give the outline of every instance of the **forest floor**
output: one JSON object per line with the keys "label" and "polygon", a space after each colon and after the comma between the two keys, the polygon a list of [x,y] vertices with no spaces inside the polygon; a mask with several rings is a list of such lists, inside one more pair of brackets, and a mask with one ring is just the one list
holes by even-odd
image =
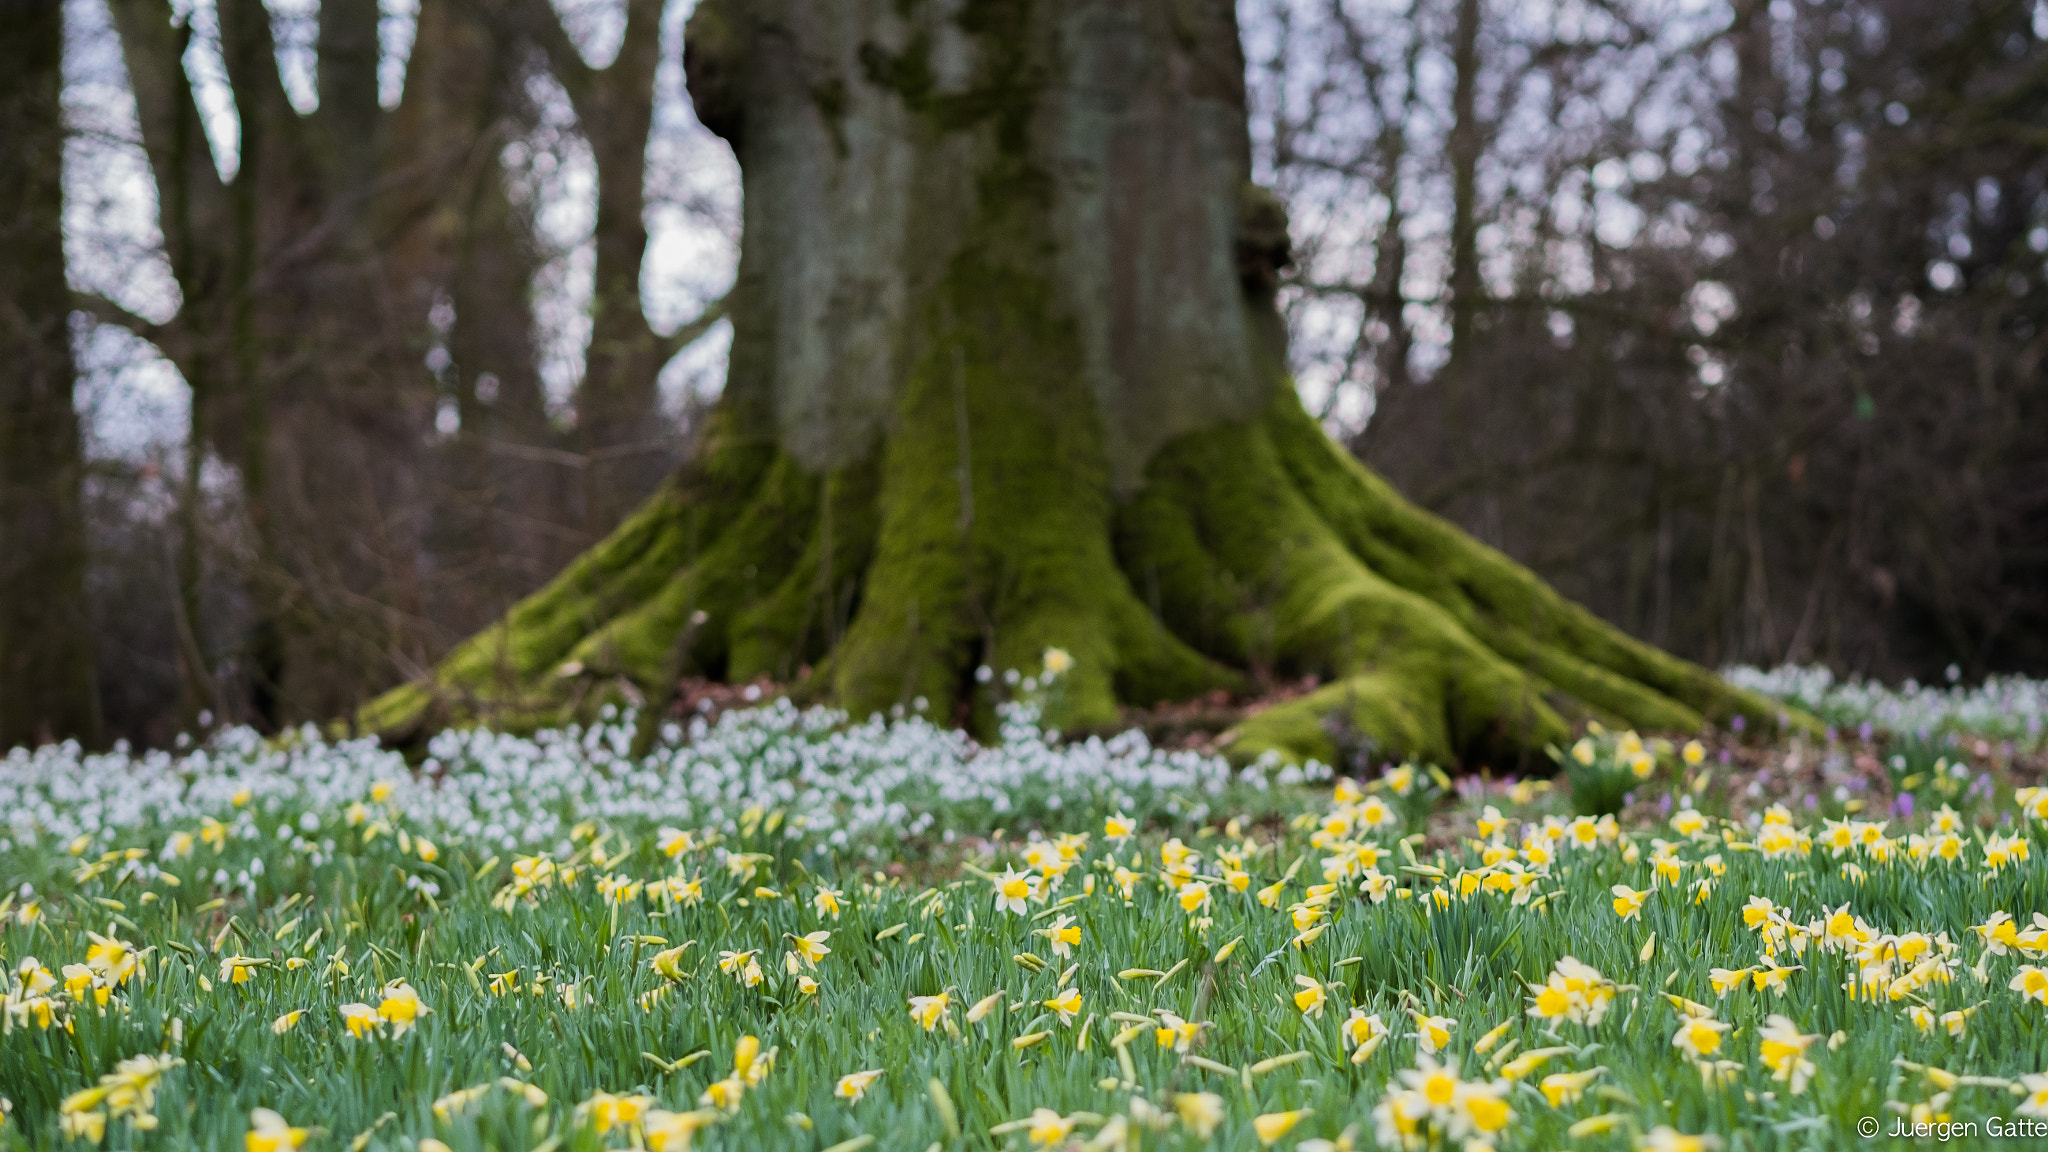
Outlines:
{"label": "forest floor", "polygon": [[1005,709],[1000,739],[982,747],[914,715],[859,722],[745,692],[697,694],[651,755],[634,757],[632,718],[530,737],[448,731],[415,764],[372,743],[225,733],[180,754],[86,756],[62,747],[0,758],[0,947],[6,959],[0,1145],[384,1150],[745,1149],[1161,1148],[1768,1149],[1911,1146],[1900,1125],[1954,1123],[1950,1144],[1991,1148],[2048,1136],[2048,812],[2037,681],[1865,698],[1857,714],[1809,679],[1792,700],[1836,725],[1825,740],[1589,731],[1544,775],[1451,777],[1426,767],[1234,767],[1195,748],[1163,749],[1138,736],[1051,740],[1028,702]]}

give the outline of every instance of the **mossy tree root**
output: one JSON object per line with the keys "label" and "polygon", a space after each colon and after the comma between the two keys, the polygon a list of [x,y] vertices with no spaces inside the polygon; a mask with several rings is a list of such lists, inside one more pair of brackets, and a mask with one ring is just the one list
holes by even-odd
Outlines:
{"label": "mossy tree root", "polygon": [[1334,760],[1355,755],[1500,762],[1561,738],[1583,716],[1666,730],[1770,707],[1597,621],[1501,555],[1409,504],[1334,445],[1303,409],[1286,373],[1286,333],[1273,299],[1289,257],[1285,205],[1251,184],[1239,31],[1227,5],[1050,3],[821,5],[790,0],[704,0],[684,39],[697,112],[734,146],[747,188],[726,390],[699,461],[603,543],[424,678],[365,707],[362,725],[415,732],[472,718],[522,725],[568,719],[621,695],[661,709],[684,674],[739,681],[767,675],[858,714],[922,700],[936,718],[990,721],[976,669],[1032,669],[1056,646],[1074,657],[1047,719],[1069,729],[1113,726],[1121,708],[1317,675],[1326,686],[1242,723],[1232,751]]}
{"label": "mossy tree root", "polygon": [[1330,682],[1307,696],[1267,709],[1238,727],[1229,746],[1240,757],[1271,751],[1330,762],[1372,756],[1501,763],[1566,737],[1573,720],[1596,719],[1653,730],[1696,730],[1708,719],[1774,716],[1770,703],[1732,688],[1711,673],[1634,640],[1558,595],[1527,570],[1440,519],[1413,506],[1328,439],[1291,395],[1282,395],[1255,424],[1185,436],[1152,461],[1147,488],[1118,517],[1122,562],[1174,630],[1219,660],[1275,673],[1320,675]]}
{"label": "mossy tree root", "polygon": [[[1231,753],[1341,762],[1368,756],[1504,764],[1566,737],[1576,720],[1684,731],[1741,714],[1765,722],[1776,710],[1703,670],[1635,641],[1559,596],[1524,568],[1408,502],[1329,441],[1286,388],[1259,419],[1183,436],[1152,458],[1138,494],[1118,505],[1088,467],[1100,450],[1040,392],[1003,385],[1001,322],[935,350],[906,397],[899,426],[867,463],[818,477],[775,449],[715,435],[699,468],[678,476],[616,533],[492,628],[455,651],[430,680],[398,689],[363,709],[359,724],[400,734],[471,719],[523,726],[569,719],[620,695],[664,702],[680,674],[742,681],[765,675],[861,712],[922,699],[942,719],[974,696],[973,668],[1033,668],[1050,646],[1074,654],[1056,723],[1108,726],[1120,708],[1312,674],[1327,681],[1320,689],[1252,716],[1232,733]],[[1003,437],[962,434],[960,412],[1009,429]]]}

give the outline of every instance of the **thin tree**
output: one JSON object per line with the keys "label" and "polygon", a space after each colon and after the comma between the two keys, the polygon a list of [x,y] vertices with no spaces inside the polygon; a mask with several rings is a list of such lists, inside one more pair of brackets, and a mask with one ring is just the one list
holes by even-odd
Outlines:
{"label": "thin tree", "polygon": [[0,8],[0,188],[0,403],[0,748],[73,736],[96,744],[100,731],[92,630],[85,593],[87,545],[80,503],[85,468],[73,395],[74,376],[62,228],[62,180],[65,132],[61,107],[63,34],[62,0],[7,0]]}

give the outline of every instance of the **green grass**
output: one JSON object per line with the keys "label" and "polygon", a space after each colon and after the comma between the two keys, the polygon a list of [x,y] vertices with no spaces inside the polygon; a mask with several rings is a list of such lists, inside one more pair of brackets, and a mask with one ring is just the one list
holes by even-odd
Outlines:
{"label": "green grass", "polygon": [[[1457,1020],[1448,1048],[1468,1080],[1494,1081],[1505,1049],[1568,1048],[1504,1092],[1514,1116],[1495,1142],[1500,1149],[1627,1148],[1660,1125],[1752,1149],[1856,1147],[1856,1122],[1927,1102],[1937,1089],[1899,1062],[2009,1079],[2048,1070],[2045,1010],[2006,986],[2028,955],[1988,956],[1972,927],[2002,909],[2021,922],[2048,906],[2047,843],[2024,821],[2031,857],[1988,873],[1976,829],[1957,863],[1911,864],[1902,828],[1891,863],[1821,849],[1776,860],[1746,849],[1752,828],[1717,825],[1690,841],[1662,827],[1557,854],[1521,906],[1489,892],[1435,900],[1435,871],[1481,870],[1477,840],[1415,862],[1392,830],[1371,836],[1398,891],[1376,904],[1343,883],[1321,936],[1300,947],[1288,912],[1339,846],[1311,847],[1329,792],[1284,791],[1300,818],[1223,833],[1224,811],[1200,827],[1153,828],[1116,855],[1145,875],[1122,900],[1099,821],[1060,890],[1022,916],[999,912],[988,874],[1017,863],[1023,836],[965,841],[909,879],[789,836],[757,814],[671,861],[653,831],[584,826],[558,861],[576,876],[507,901],[514,857],[440,839],[428,863],[399,810],[356,795],[323,813],[334,848],[298,848],[273,833],[299,811],[250,813],[239,834],[166,857],[172,827],[141,827],[89,848],[23,841],[1,856],[14,880],[37,879],[40,917],[24,924],[16,897],[0,936],[9,970],[33,956],[59,979],[52,1028],[20,1006],[0,1041],[0,1091],[14,1106],[0,1142],[59,1148],[61,1102],[136,1054],[167,1053],[184,1061],[163,1076],[147,1132],[116,1116],[104,1140],[113,1148],[239,1148],[257,1107],[317,1129],[306,1147],[414,1150],[428,1137],[458,1150],[629,1147],[629,1126],[601,1134],[576,1108],[599,1092],[649,1096],[655,1109],[691,1112],[749,1035],[777,1053],[772,1071],[697,1137],[697,1147],[825,1149],[868,1136],[882,1149],[1021,1148],[1032,1133],[1004,1127],[1042,1108],[1080,1119],[1065,1140],[1082,1145],[1142,1099],[1172,1117],[1177,1093],[1217,1093],[1225,1118],[1206,1142],[1177,1120],[1141,1136],[1144,1148],[1256,1147],[1255,1116],[1311,1109],[1277,1146],[1353,1131],[1357,1147],[1373,1147],[1375,1108],[1418,1058],[1410,1010]],[[1855,963],[1811,943],[1783,995],[1713,992],[1708,970],[1756,964],[1763,943],[1741,912],[1759,894],[1804,923],[1843,905],[1879,932],[1944,934],[1954,946],[1952,977],[1896,1002],[1852,998]],[[1623,986],[1597,1027],[1531,1018],[1530,989],[1570,955]],[[1158,882],[1165,832],[1181,834],[1213,877],[1219,851],[1243,851],[1248,891],[1216,885],[1204,927]],[[92,931],[145,949],[139,975],[113,990],[105,1012],[64,995],[62,966],[86,961]],[[1670,1042],[1681,1019],[1662,992],[1707,1004],[1732,1027],[1720,1056],[1738,1064],[1732,1083],[1714,1089]],[[404,1036],[350,1037],[340,1010],[402,979],[432,1011]],[[1812,1036],[1813,1082],[1795,1096],[1759,1060],[1759,1031],[1774,1012]],[[1164,1012],[1204,1025],[1187,1058],[1140,1031],[1118,1052],[1119,1018]],[[701,876],[702,901],[606,900],[596,882],[607,874],[644,882]],[[2022,1099],[1998,1087],[1963,1085],[1945,1103],[1958,1121],[2013,1116]],[[783,967],[788,934],[831,932],[812,996]],[[1380,1015],[1393,1032],[1367,1061],[1354,1064],[1340,1030],[1352,1007]],[[1538,1087],[1547,1074],[1605,1067],[1580,1102],[1553,1108]],[[1905,1013],[1916,1002],[1940,1012],[1977,1006],[1961,1036],[1919,1030]],[[758,949],[765,979],[754,988],[718,970],[719,951]],[[500,1086],[438,1116],[437,1099],[506,1077],[538,1087],[545,1104]],[[1045,1007],[1068,964],[1084,1005],[1070,1026]],[[1082,936],[1069,960],[1036,934],[1058,914],[1074,916]],[[948,1017],[929,1032],[910,1017],[908,997],[951,992]],[[1679,843],[1680,884],[1656,881],[1652,835]],[[1298,975],[1328,985],[1326,1010],[1309,1018],[1295,1008]],[[1609,888],[1654,889],[1637,921],[1617,917]],[[842,1074],[885,1071],[857,1104],[833,1095]],[[242,985],[220,978],[228,955],[268,958]],[[652,970],[654,954],[689,941],[675,981]],[[1291,873],[1280,908],[1261,907],[1252,894]],[[836,920],[812,906],[819,886],[845,892]],[[964,1018],[969,1005],[1000,990],[1002,1005],[977,1024]],[[758,853],[758,875],[741,879],[726,865],[733,853]],[[1306,1056],[1255,1076],[1255,1064],[1294,1053]],[[340,810],[358,799],[369,813],[350,827]],[[303,1009],[296,1027],[275,1033],[273,1020]],[[1010,1041],[1038,1031],[1050,1036],[1020,1051]],[[1485,1055],[1474,1044],[1505,1023]],[[1172,975],[1119,977],[1133,967]]]}

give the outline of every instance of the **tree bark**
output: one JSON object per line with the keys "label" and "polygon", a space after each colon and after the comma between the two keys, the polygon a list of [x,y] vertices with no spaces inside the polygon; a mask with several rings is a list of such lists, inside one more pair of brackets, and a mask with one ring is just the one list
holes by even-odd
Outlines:
{"label": "tree bark", "polygon": [[[331,0],[320,7],[318,109],[303,115],[289,104],[277,69],[269,14],[259,0],[220,0],[222,51],[241,135],[237,168],[227,179],[219,175],[183,64],[190,34],[165,0],[110,0],[157,189],[166,251],[182,300],[170,322],[138,328],[177,365],[192,390],[193,435],[186,476],[188,543],[179,564],[183,614],[193,634],[187,665],[230,657],[249,679],[250,718],[273,725],[343,710],[399,667],[409,673],[431,658],[439,619],[489,620],[515,592],[499,579],[533,556],[557,564],[569,554],[557,525],[567,511],[537,464],[495,457],[492,444],[549,444],[526,292],[537,260],[504,190],[498,159],[525,46],[509,20],[482,0],[424,0],[403,101],[390,111],[378,104],[378,7],[374,0]],[[241,651],[199,619],[198,476],[210,453],[236,470],[253,546],[244,576],[254,619]],[[429,445],[442,389],[454,392],[465,432],[444,448]],[[478,574],[454,591],[424,586],[420,573],[433,567]],[[444,381],[423,365],[430,345],[444,337],[456,362]],[[460,310],[453,331],[436,334],[428,314],[444,298]],[[205,667],[187,669],[193,700],[209,697]],[[538,573],[507,579],[520,590],[538,582]]]}
{"label": "tree bark", "polygon": [[87,549],[81,506],[84,463],[73,393],[74,378],[62,233],[64,125],[61,107],[63,24],[61,0],[10,0],[0,41],[0,164],[0,353],[7,361],[0,369],[0,749],[75,736],[93,745],[101,736],[92,634],[85,593]]}
{"label": "tree bark", "polygon": [[592,334],[576,405],[578,440],[587,458],[585,521],[600,531],[618,522],[659,480],[674,458],[649,439],[658,411],[657,377],[675,350],[652,330],[641,307],[640,281],[649,238],[645,221],[645,158],[652,118],[663,0],[625,0],[626,25],[617,57],[602,70],[590,67],[567,35],[547,0],[512,0],[524,34],[539,46],[569,96],[597,168],[597,208],[593,231],[595,255]]}
{"label": "tree bark", "polygon": [[1336,759],[1347,753],[1501,762],[1564,736],[1574,716],[1678,730],[1768,706],[1601,623],[1498,554],[1412,507],[1333,444],[1303,410],[1289,379],[1274,293],[1288,254],[1285,208],[1251,180],[1241,50],[1230,0],[702,1],[689,24],[685,59],[700,118],[735,146],[747,188],[728,387],[697,457],[617,533],[422,680],[366,706],[362,722],[393,734],[471,715],[518,723],[559,719],[613,695],[662,697],[676,673],[791,679],[858,712],[921,700],[942,717],[979,704],[975,668],[1034,670],[1049,647],[1076,658],[1060,685],[1054,722],[1082,727],[1114,723],[1119,707],[1249,687],[1273,675],[1325,677],[1320,692],[1260,714],[1233,734],[1232,751]]}
{"label": "tree bark", "polygon": [[1474,324],[1479,312],[1481,288],[1477,253],[1478,199],[1477,169],[1482,147],[1482,132],[1477,110],[1481,0],[1459,0],[1452,45],[1454,81],[1452,105],[1453,119],[1447,143],[1451,165],[1453,210],[1449,288],[1451,300],[1451,337],[1448,372],[1462,371],[1470,357]]}

